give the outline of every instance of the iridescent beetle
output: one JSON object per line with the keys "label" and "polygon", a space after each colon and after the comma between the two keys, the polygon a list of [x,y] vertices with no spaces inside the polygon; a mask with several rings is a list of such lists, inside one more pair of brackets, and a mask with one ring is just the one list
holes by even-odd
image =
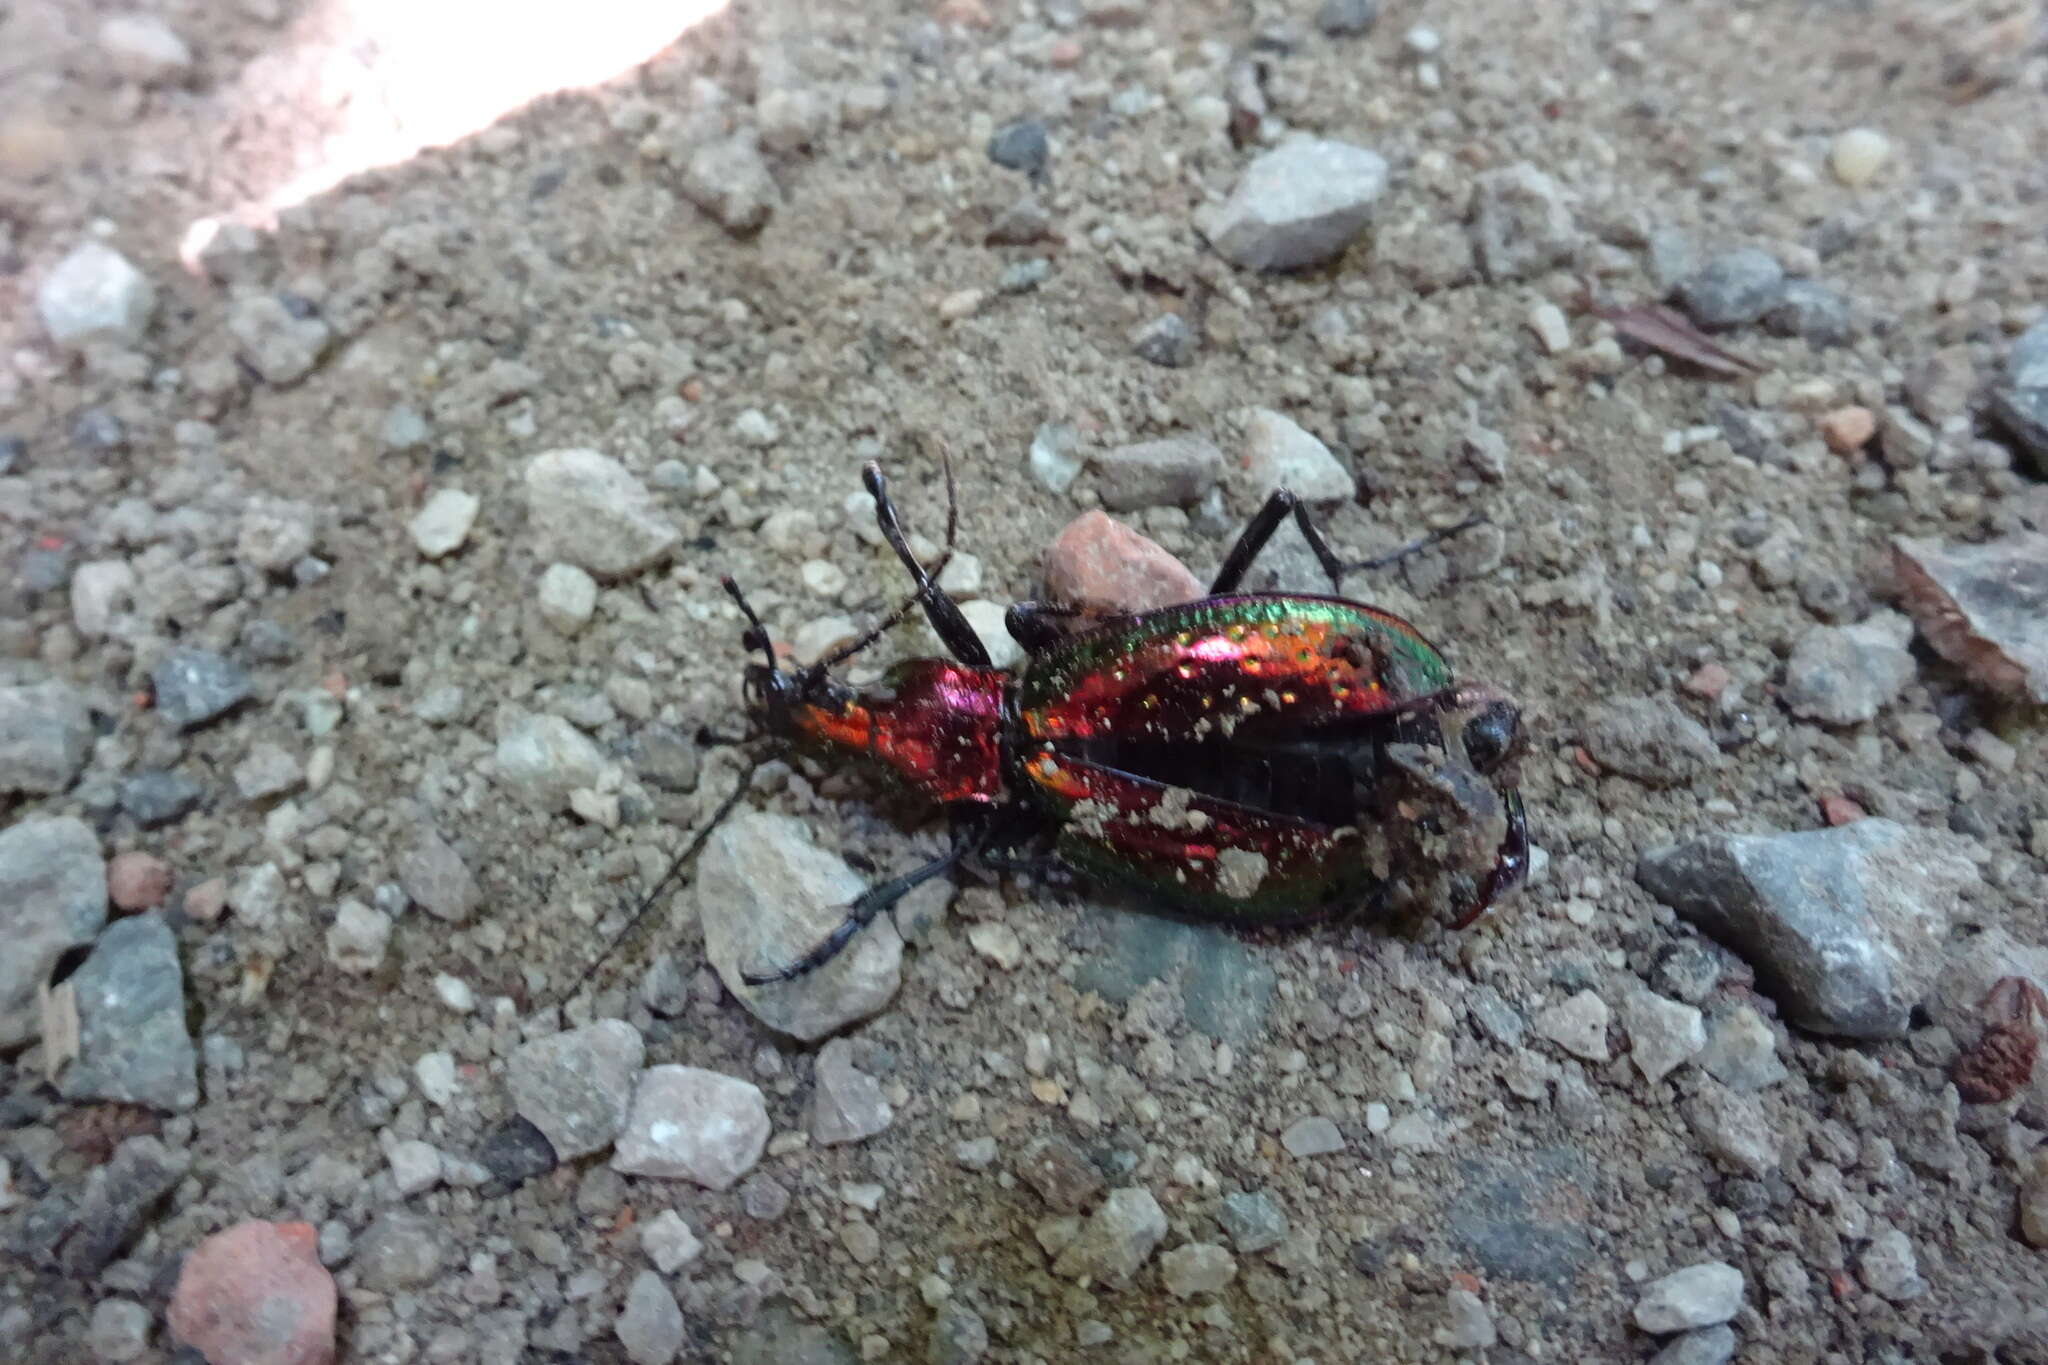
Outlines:
{"label": "iridescent beetle", "polygon": [[[1336,595],[1236,592],[1260,550],[1291,515],[1337,591],[1346,572],[1383,566],[1452,532],[1439,532],[1380,559],[1343,566],[1292,493],[1276,490],[1237,540],[1203,599],[1068,630],[1072,608],[1029,602],[1011,607],[1005,623],[1028,657],[1020,671],[997,670],[977,633],[909,548],[878,464],[863,469],[882,535],[914,580],[915,592],[894,615],[816,663],[788,672],[777,665],[764,625],[730,577],[722,581],[748,622],[743,642],[766,660],[746,667],[747,702],[767,731],[833,757],[862,757],[950,813],[953,839],[945,854],[856,898],[835,930],[799,960],[743,978],[752,986],[797,978],[830,961],[860,929],[915,887],[966,859],[1049,840],[1051,856],[1084,875],[1137,891],[1182,916],[1243,926],[1287,926],[1386,904],[1395,886],[1460,910],[1452,927],[1466,927],[1527,873],[1529,841],[1515,764],[1523,745],[1519,709],[1493,687],[1456,684],[1441,653],[1403,618]],[[830,673],[919,606],[953,658],[900,662],[875,686],[856,690]],[[949,470],[948,554],[956,532]]]}

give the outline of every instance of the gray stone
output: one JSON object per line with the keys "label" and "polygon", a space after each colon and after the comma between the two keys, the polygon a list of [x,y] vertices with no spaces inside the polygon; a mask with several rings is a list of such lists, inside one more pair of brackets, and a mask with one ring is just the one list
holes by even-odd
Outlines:
{"label": "gray stone", "polygon": [[1239,267],[1268,271],[1290,270],[1320,264],[1339,256],[1363,230],[1387,182],[1387,164],[1377,153],[1340,141],[1297,136],[1254,159],[1225,203],[1197,212],[1195,225],[1220,253]]}
{"label": "gray stone", "polygon": [[374,1218],[354,1243],[351,1264],[360,1282],[368,1288],[382,1292],[416,1288],[432,1282],[442,1271],[445,1253],[440,1240],[444,1224],[437,1218],[400,1211],[387,1211]]}
{"label": "gray stone", "polygon": [[1184,367],[1192,363],[1198,344],[1198,338],[1193,328],[1180,313],[1168,311],[1131,331],[1129,338],[1136,355],[1154,364],[1170,368]]}
{"label": "gray stone", "polygon": [[1734,1355],[1737,1339],[1732,1328],[1722,1324],[1689,1332],[1673,1339],[1649,1360],[1649,1365],[1727,1365]]}
{"label": "gray stone", "polygon": [[1717,1084],[1708,1084],[1681,1105],[1681,1112],[1706,1154],[1732,1170],[1759,1179],[1778,1169],[1781,1157],[1773,1140],[1774,1132],[1760,1103],[1749,1095],[1737,1094]]}
{"label": "gray stone", "polygon": [[107,1164],[91,1170],[58,1256],[58,1265],[76,1280],[89,1280],[106,1267],[139,1233],[155,1208],[190,1170],[190,1154],[169,1148],[154,1136],[140,1136],[123,1141]]}
{"label": "gray stone", "polygon": [[1715,949],[1698,940],[1687,939],[1671,945],[1660,954],[1652,972],[1654,985],[1663,993],[1694,1005],[1703,1002],[1719,984],[1723,964]]}
{"label": "gray stone", "polygon": [[636,574],[667,559],[677,543],[678,533],[648,489],[620,463],[592,449],[571,448],[544,452],[528,462],[524,476],[530,524],[545,556],[579,566],[596,575],[614,577]]}
{"label": "gray stone", "polygon": [[668,1365],[682,1349],[685,1333],[685,1320],[675,1298],[660,1275],[652,1270],[643,1270],[635,1276],[615,1325],[615,1332],[628,1358],[636,1365]]}
{"label": "gray stone", "polygon": [[1287,488],[1311,504],[1350,501],[1356,494],[1356,476],[1320,440],[1284,415],[1268,409],[1254,409],[1246,422],[1244,435],[1245,483],[1260,498],[1277,488]]}
{"label": "gray stone", "polygon": [[853,1066],[853,1045],[842,1037],[827,1042],[817,1056],[814,1071],[815,1086],[810,1113],[810,1129],[814,1140],[823,1145],[835,1145],[861,1141],[886,1129],[893,1118],[893,1110],[883,1097],[878,1081]]}
{"label": "gray stone", "polygon": [[197,648],[184,648],[173,651],[154,667],[151,675],[156,711],[168,723],[184,730],[217,718],[249,698],[254,690],[248,676],[242,668],[216,652]]}
{"label": "gray stone", "polygon": [[1955,345],[1940,348],[1927,355],[1911,368],[1906,377],[1905,392],[1914,412],[1925,421],[1940,428],[1951,419],[1967,415],[1977,387],[1975,363],[1968,345]]}
{"label": "gray stone", "polygon": [[797,1321],[786,1306],[776,1304],[762,1312],[754,1326],[732,1344],[731,1365],[856,1365],[858,1357],[829,1330],[819,1325]]}
{"label": "gray stone", "polygon": [[134,1360],[146,1351],[153,1319],[148,1309],[133,1300],[109,1297],[95,1305],[91,1316],[86,1342],[96,1361],[111,1365]]}
{"label": "gray stone", "polygon": [[1688,279],[1697,272],[1699,264],[1698,251],[1691,237],[1679,228],[1665,226],[1652,229],[1647,235],[1645,245],[1646,268],[1659,298],[1669,298]]}
{"label": "gray stone", "polygon": [[1605,1062],[1609,1057],[1606,1033],[1610,1018],[1609,1008],[1597,993],[1591,990],[1583,990],[1537,1014],[1534,1022],[1535,1031],[1577,1057],[1594,1062]]}
{"label": "gray stone", "polygon": [[538,808],[551,810],[565,807],[573,791],[595,788],[607,767],[604,755],[590,739],[563,718],[549,714],[531,714],[514,718],[499,738],[495,752],[495,765],[502,780],[523,799]]}
{"label": "gray stone", "polygon": [[383,965],[395,923],[389,914],[352,898],[340,902],[325,938],[326,951],[330,961],[340,970],[360,975],[374,973]]}
{"label": "gray stone", "polygon": [[71,1099],[92,1099],[144,1104],[160,1109],[182,1111],[198,1103],[197,1052],[186,1030],[183,981],[175,937],[159,912],[152,911],[114,922],[101,934],[89,959],[68,979],[75,991],[79,1017],[79,1055],[59,1078],[59,1092]]}
{"label": "gray stone", "polygon": [[2020,533],[1977,545],[1942,546],[1932,542],[1898,538],[1893,541],[1895,567],[1907,610],[1935,650],[1957,664],[1981,686],[2000,694],[2048,704],[2048,534]]}
{"label": "gray stone", "polygon": [[949,1301],[941,1306],[935,1318],[927,1357],[928,1365],[975,1365],[986,1353],[989,1343],[989,1334],[983,1319],[969,1306],[953,1301]]}
{"label": "gray stone", "polygon": [[1548,1148],[1508,1161],[1473,1162],[1462,1171],[1453,1189],[1444,1232],[1486,1276],[1565,1288],[1593,1255],[1586,1233],[1571,1212],[1594,1176],[1581,1155],[1570,1149]]}
{"label": "gray stone", "polygon": [[274,743],[260,743],[252,747],[247,756],[232,771],[237,791],[244,801],[254,803],[280,796],[298,787],[304,779],[298,760],[289,752]]}
{"label": "gray stone", "polygon": [[1167,1233],[1166,1217],[1149,1191],[1144,1186],[1114,1189],[1057,1258],[1053,1272],[1064,1277],[1122,1285],[1143,1266]]}
{"label": "gray stone", "polygon": [[2044,315],[2024,331],[2015,341],[2006,359],[2005,380],[2014,389],[2048,389],[2048,315]]}
{"label": "gray stone", "polygon": [[1095,466],[1103,506],[1112,511],[1131,511],[1160,506],[1190,507],[1199,502],[1223,475],[1225,463],[1222,451],[1213,442],[1197,436],[1179,436],[1123,446],[1093,455],[1090,462]]}
{"label": "gray stone", "polygon": [[742,975],[776,969],[806,955],[844,920],[844,907],[866,889],[863,880],[837,856],[816,847],[805,824],[789,817],[756,811],[730,819],[715,832],[700,855],[693,892],[704,931],[706,954],[725,985],[762,1023],[805,1041],[815,1041],[882,1010],[895,995],[901,982],[902,938],[885,915],[862,930],[827,964],[795,980],[751,987]]}
{"label": "gray stone", "polygon": [[1318,11],[1316,22],[1318,27],[1324,34],[1334,37],[1360,35],[1370,31],[1379,16],[1380,6],[1379,0],[1325,0]]}
{"label": "gray stone", "polygon": [[92,748],[93,728],[83,697],[65,684],[53,680],[31,685],[0,687],[0,794],[53,795],[66,791],[81,771]]}
{"label": "gray stone", "polygon": [[481,892],[460,854],[432,829],[423,829],[417,839],[399,858],[396,869],[398,880],[409,899],[437,918],[454,923],[466,923],[481,899]]}
{"label": "gray stone", "polygon": [[1894,1227],[1880,1226],[1858,1257],[1856,1265],[1858,1276],[1866,1287],[1887,1300],[1904,1303],[1927,1293],[1928,1285],[1918,1271],[1916,1254],[1911,1242],[1903,1232]]}
{"label": "gray stone", "polygon": [[732,233],[745,234],[762,227],[783,198],[761,153],[758,136],[752,129],[743,128],[722,139],[700,147],[687,155],[680,186],[685,197]]}
{"label": "gray stone", "polygon": [[427,559],[440,559],[462,547],[475,523],[481,504],[476,496],[458,488],[442,488],[435,491],[408,523],[408,531],[419,553]]}
{"label": "gray stone", "polygon": [[1833,829],[1776,835],[1715,835],[1645,853],[1638,865],[1638,879],[1652,894],[1746,957],[1789,1021],[1816,1032],[1858,1038],[1900,1037],[1938,970],[1951,915],[1962,894],[1979,882],[1976,869],[1956,835],[1872,819]]}
{"label": "gray stone", "polygon": [[1781,694],[1795,714],[1831,725],[1850,725],[1870,720],[1901,691],[1916,669],[1908,647],[1912,632],[1911,622],[1897,612],[1883,611],[1852,627],[1814,626],[1796,644],[1787,665],[1785,683]]}
{"label": "gray stone", "polygon": [[1777,302],[1763,315],[1763,325],[1776,335],[1802,338],[1814,348],[1846,345],[1853,335],[1853,319],[1848,301],[1836,290],[1810,280],[1794,279],[1785,282]]}
{"label": "gray stone", "polygon": [[1461,1287],[1454,1287],[1445,1293],[1446,1326],[1437,1334],[1439,1342],[1457,1351],[1484,1350],[1497,1344],[1498,1335],[1490,1313],[1484,1302],[1476,1293]]}
{"label": "gray stone", "polygon": [[442,1182],[444,1171],[442,1155],[432,1144],[419,1139],[391,1141],[385,1152],[393,1183],[401,1197],[408,1197],[431,1189]]}
{"label": "gray stone", "polygon": [[1745,247],[1714,258],[1680,288],[1681,302],[1695,323],[1706,329],[1721,329],[1753,323],[1778,304],[1784,293],[1784,271],[1777,261],[1765,251]]}
{"label": "gray stone", "polygon": [[1285,1212],[1271,1196],[1263,1192],[1239,1192],[1224,1197],[1217,1206],[1216,1216],[1218,1223],[1229,1236],[1239,1255],[1250,1255],[1282,1243],[1288,1235],[1289,1223]]}
{"label": "gray stone", "polygon": [[188,77],[194,62],[189,45],[161,18],[152,14],[133,12],[110,15],[100,22],[97,37],[100,52],[114,72],[145,84],[177,84]]}
{"label": "gray stone", "polygon": [[334,340],[332,328],[318,316],[302,315],[272,294],[253,294],[236,299],[228,308],[226,327],[238,344],[238,354],[266,383],[283,387],[300,381],[319,364]]}
{"label": "gray stone", "polygon": [[1169,1252],[1161,1257],[1161,1281],[1175,1297],[1184,1299],[1196,1296],[1218,1294],[1236,1278],[1237,1264],[1229,1251],[1219,1245],[1203,1243],[1188,1243]]}
{"label": "gray stone", "polygon": [[1287,1127],[1281,1135],[1281,1144],[1289,1154],[1297,1158],[1308,1158],[1342,1150],[1346,1144],[1343,1135],[1334,1122],[1326,1116],[1312,1115],[1298,1119]]}
{"label": "gray stone", "polygon": [[2048,1249],[2048,1147],[2034,1151],[2022,1174],[2018,1196],[2017,1222],[2022,1239],[2037,1249]]}
{"label": "gray stone", "polygon": [[1582,732],[1586,749],[1601,766],[1652,786],[1671,786],[1698,780],[1722,766],[1721,754],[1707,730],[1665,696],[1624,698],[1597,703],[1588,711]]}
{"label": "gray stone", "polygon": [[1004,125],[991,136],[987,149],[988,158],[998,166],[1036,176],[1042,173],[1050,157],[1050,145],[1045,124],[1036,118],[1021,118]]}
{"label": "gray stone", "polygon": [[1555,180],[1529,163],[1521,162],[1476,175],[1472,226],[1478,262],[1488,280],[1498,283],[1528,279],[1572,262],[1581,243],[1571,210]]}
{"label": "gray stone", "polygon": [[108,902],[105,863],[92,828],[76,818],[22,819],[0,831],[0,941],[8,946],[0,956],[0,1048],[10,1049],[40,1035],[37,989],[66,950],[92,942],[107,918]]}
{"label": "gray stone", "polygon": [[1765,1018],[1748,1005],[1738,1005],[1715,1015],[1704,1049],[1698,1059],[1701,1067],[1731,1089],[1745,1093],[1759,1090],[1785,1079],[1788,1073],[1775,1054],[1775,1036]]}
{"label": "gray stone", "polygon": [[677,1065],[660,1065],[642,1071],[610,1166],[623,1174],[686,1178],[718,1192],[729,1189],[758,1162],[771,1128],[762,1091],[750,1083],[712,1071]]}
{"label": "gray stone", "polygon": [[1527,1024],[1522,1015],[1490,985],[1482,983],[1469,994],[1468,1001],[1472,1017],[1483,1033],[1503,1048],[1512,1050],[1521,1046],[1526,1033]]}
{"label": "gray stone", "polygon": [[39,315],[53,342],[62,347],[76,347],[100,338],[132,343],[142,338],[156,307],[156,290],[149,280],[115,249],[100,242],[89,240],[64,257],[39,286],[36,297]]}
{"label": "gray stone", "polygon": [[1223,929],[1185,924],[1155,915],[1109,914],[1105,908],[1105,949],[1085,960],[1076,976],[1076,987],[1118,1004],[1125,1003],[1149,982],[1178,973],[1183,1012],[1190,1026],[1214,1039],[1241,1046],[1260,1036],[1276,989],[1277,975],[1263,956]]}
{"label": "gray stone", "polygon": [[640,1032],[622,1020],[608,1019],[522,1044],[507,1061],[506,1080],[516,1111],[539,1129],[562,1160],[578,1157],[609,1147],[624,1124],[646,1052]]}
{"label": "gray stone", "polygon": [[696,1260],[702,1254],[702,1244],[684,1219],[674,1209],[669,1209],[641,1224],[640,1237],[642,1248],[658,1271],[665,1275],[672,1274]]}
{"label": "gray stone", "polygon": [[572,636],[580,632],[589,622],[595,610],[598,590],[595,580],[581,568],[571,564],[557,563],[545,570],[539,580],[536,604],[543,621],[563,636]]}
{"label": "gray stone", "polygon": [[1018,1173],[1055,1213],[1079,1213],[1102,1191],[1103,1182],[1095,1167],[1084,1154],[1063,1138],[1052,1136],[1036,1140],[1019,1158]]}
{"label": "gray stone", "polygon": [[1647,1082],[1656,1083],[1700,1052],[1707,1040],[1701,1012],[1693,1006],[1667,999],[1648,990],[1638,989],[1625,996],[1619,1014],[1630,1044],[1630,1057]]}
{"label": "gray stone", "polygon": [[1724,1323],[1734,1316],[1742,1304],[1744,1281],[1740,1270],[1724,1262],[1714,1261],[1691,1266],[1660,1278],[1646,1285],[1634,1311],[1634,1320],[1641,1330],[1658,1335]]}

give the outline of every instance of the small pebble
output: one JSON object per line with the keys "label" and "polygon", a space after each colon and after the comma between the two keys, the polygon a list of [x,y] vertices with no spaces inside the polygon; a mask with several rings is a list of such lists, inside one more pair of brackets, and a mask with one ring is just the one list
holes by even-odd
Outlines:
{"label": "small pebble", "polygon": [[1281,1144],[1293,1157],[1306,1158],[1343,1150],[1345,1143],[1342,1134],[1335,1123],[1327,1117],[1317,1115],[1301,1118],[1290,1125],[1281,1136]]}
{"label": "small pebble", "polygon": [[1836,136],[1829,150],[1829,168],[1841,183],[1852,189],[1860,189],[1871,181],[1890,157],[1891,145],[1889,139],[1882,133],[1870,128],[1859,127],[1846,130]]}
{"label": "small pebble", "polygon": [[1866,407],[1850,406],[1831,411],[1820,419],[1819,429],[1826,445],[1835,453],[1847,455],[1859,451],[1875,437],[1877,430],[1876,416]]}
{"label": "small pebble", "polygon": [[538,584],[537,605],[541,618],[550,627],[564,636],[574,636],[586,626],[594,613],[597,597],[597,584],[590,574],[573,564],[555,563],[544,571]]}
{"label": "small pebble", "polygon": [[1572,336],[1570,326],[1561,308],[1552,302],[1544,301],[1531,306],[1526,322],[1548,355],[1560,354],[1572,347]]}
{"label": "small pebble", "polygon": [[164,903],[172,886],[172,870],[161,860],[146,852],[128,851],[117,855],[107,863],[108,896],[119,910],[130,912],[144,910]]}
{"label": "small pebble", "polygon": [[[260,1361],[267,1365],[322,1365],[335,1359],[335,1323],[338,1295],[334,1280],[316,1255],[317,1232],[310,1224],[249,1221],[208,1236],[184,1257],[166,1317],[173,1336],[211,1361]],[[358,1266],[363,1261],[358,1241]]]}
{"label": "small pebble", "polygon": [[987,150],[990,160],[1000,166],[1034,176],[1041,174],[1050,156],[1050,145],[1045,125],[1036,118],[1022,118],[1005,125],[991,137]]}
{"label": "small pebble", "polygon": [[1668,1274],[1646,1286],[1634,1311],[1634,1321],[1643,1331],[1659,1335],[1723,1323],[1733,1318],[1742,1305],[1744,1282],[1742,1272],[1732,1265],[1716,1261],[1696,1265]]}
{"label": "small pebble", "polygon": [[409,522],[408,530],[419,552],[428,559],[439,559],[460,548],[466,540],[480,510],[480,501],[476,496],[455,488],[443,488],[435,492]]}

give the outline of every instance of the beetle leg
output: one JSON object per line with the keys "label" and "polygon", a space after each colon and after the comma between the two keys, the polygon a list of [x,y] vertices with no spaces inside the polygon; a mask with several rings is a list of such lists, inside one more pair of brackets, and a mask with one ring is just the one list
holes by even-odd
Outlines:
{"label": "beetle leg", "polygon": [[1495,901],[1523,879],[1529,871],[1530,849],[1526,813],[1518,791],[1510,790],[1505,794],[1508,822],[1507,832],[1500,849],[1497,862],[1485,881],[1473,905],[1451,928],[1462,930],[1469,926],[1488,910]]}
{"label": "beetle leg", "polygon": [[1085,609],[1079,606],[1036,601],[1014,603],[1005,613],[1005,626],[1012,638],[1029,653],[1036,654],[1064,641],[1068,634],[1064,622],[1085,615]]}
{"label": "beetle leg", "polygon": [[[863,481],[874,502],[878,526],[884,538],[917,584],[917,599],[934,630],[956,660],[968,666],[985,668],[993,666],[985,646],[949,595],[934,582],[909,548],[879,463],[871,461],[863,467]],[[957,520],[957,512],[950,461],[944,465],[948,490],[948,555]]]}
{"label": "beetle leg", "polygon": [[1211,584],[1208,595],[1215,596],[1235,592],[1258,555],[1263,550],[1284,520],[1291,515],[1331,581],[1333,591],[1340,590],[1342,576],[1346,570],[1310,518],[1306,506],[1291,490],[1280,488],[1274,490],[1240,535]]}
{"label": "beetle leg", "polygon": [[955,818],[952,844],[945,853],[912,871],[870,888],[847,905],[842,922],[804,956],[782,967],[765,972],[742,972],[742,982],[753,987],[792,980],[806,975],[830,962],[862,929],[921,884],[944,873],[987,843],[994,828],[993,812],[978,810]]}

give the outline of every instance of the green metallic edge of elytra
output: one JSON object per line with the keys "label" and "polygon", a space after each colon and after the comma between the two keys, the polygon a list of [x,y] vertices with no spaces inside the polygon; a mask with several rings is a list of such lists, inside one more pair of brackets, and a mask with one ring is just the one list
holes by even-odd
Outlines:
{"label": "green metallic edge of elytra", "polygon": [[1207,598],[1158,610],[1075,637],[1034,658],[1020,681],[1018,701],[1025,709],[1056,705],[1072,677],[1100,669],[1154,641],[1188,631],[1199,632],[1232,625],[1257,626],[1306,617],[1353,629],[1357,633],[1379,638],[1397,676],[1385,680],[1388,693],[1397,698],[1422,695],[1451,685],[1451,668],[1436,647],[1406,620],[1368,605],[1341,598],[1303,594],[1246,594]]}

